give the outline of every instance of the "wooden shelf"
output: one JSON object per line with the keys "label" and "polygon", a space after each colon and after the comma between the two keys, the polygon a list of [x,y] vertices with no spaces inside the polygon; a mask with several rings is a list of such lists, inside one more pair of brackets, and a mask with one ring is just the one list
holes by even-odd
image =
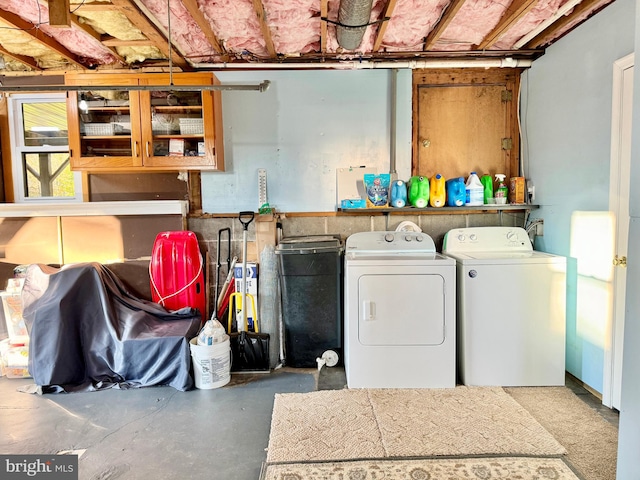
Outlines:
{"label": "wooden shelf", "polygon": [[480,206],[442,207],[428,207],[424,208],[408,207],[397,208],[391,207],[340,209],[337,210],[339,214],[364,214],[368,215],[375,214],[394,214],[413,215],[436,214],[459,214],[482,213],[509,211],[524,211],[538,208],[538,205],[528,204],[517,204],[495,205],[489,204]]}

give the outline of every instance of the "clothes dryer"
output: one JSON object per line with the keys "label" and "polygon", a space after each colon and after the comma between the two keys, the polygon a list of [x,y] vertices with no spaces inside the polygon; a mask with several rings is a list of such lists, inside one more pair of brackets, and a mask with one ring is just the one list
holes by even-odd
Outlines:
{"label": "clothes dryer", "polygon": [[344,356],[348,388],[436,388],[455,387],[455,261],[436,252],[434,241],[429,235],[419,232],[378,231],[357,233],[347,237],[345,249],[344,286]]}
{"label": "clothes dryer", "polygon": [[460,382],[466,385],[481,386],[554,386],[565,385],[566,258],[533,250],[527,231],[518,227],[477,227],[451,230],[444,235],[443,253],[457,260],[457,313],[458,369]]}

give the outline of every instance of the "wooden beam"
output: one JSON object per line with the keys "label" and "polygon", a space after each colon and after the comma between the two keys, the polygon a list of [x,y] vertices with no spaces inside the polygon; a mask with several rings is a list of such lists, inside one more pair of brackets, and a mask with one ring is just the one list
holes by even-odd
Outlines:
{"label": "wooden beam", "polygon": [[152,41],[148,39],[132,40],[123,40],[112,37],[107,38],[103,38],[102,43],[106,46],[110,47],[129,46],[141,47],[142,46],[153,46],[155,45]]}
{"label": "wooden beam", "polygon": [[4,47],[0,46],[0,53],[4,56],[9,57],[35,70],[39,71],[43,70],[37,63],[33,57],[29,57],[22,55],[13,53],[5,49]]}
{"label": "wooden beam", "polygon": [[321,53],[326,53],[327,49],[327,30],[328,30],[326,21],[322,19],[326,19],[328,14],[328,0],[321,0],[321,35],[320,41],[321,49]]}
{"label": "wooden beam", "polygon": [[453,0],[447,7],[439,22],[434,27],[425,39],[423,50],[426,51],[431,50],[435,44],[437,42],[465,2],[465,0]]}
{"label": "wooden beam", "polygon": [[221,54],[225,53],[217,37],[213,31],[210,23],[205,17],[200,9],[196,0],[182,0],[182,2],[209,42],[217,53]]}
{"label": "wooden beam", "polygon": [[[388,21],[383,21],[380,25],[377,34],[375,42],[374,41],[373,51],[376,52],[380,49],[384,35],[388,26]],[[386,5],[382,16],[383,19],[387,18],[391,18],[394,9],[396,4],[396,0],[389,0]]]}
{"label": "wooden beam", "polygon": [[87,24],[80,22],[78,18],[75,14],[71,14],[71,21],[74,26],[93,38],[98,42],[105,46],[111,53],[115,57],[117,61],[126,66],[126,60],[120,56],[115,49],[105,44],[102,40],[102,35],[100,34],[90,26]]}
{"label": "wooden beam", "polygon": [[159,49],[168,59],[170,55],[172,63],[184,70],[192,70],[187,61],[172,48],[170,51],[167,39],[164,36],[158,29],[140,10],[131,0],[112,0],[113,5],[117,7],[119,11],[125,15],[133,25],[152,41],[155,47]]}
{"label": "wooden beam", "polygon": [[[601,0],[584,0],[574,8],[571,14],[562,16],[552,24],[524,45],[523,45],[521,49],[538,48],[546,44],[547,40],[556,36],[558,32],[563,30],[577,18],[583,16],[587,13],[595,14],[596,12],[591,12],[592,9],[596,8],[598,4],[601,4]],[[581,22],[576,24],[573,28],[577,27]],[[607,3],[601,7],[603,8],[610,3]],[[585,17],[583,21],[586,21],[588,17]]]}
{"label": "wooden beam", "polygon": [[42,45],[60,55],[66,59],[71,63],[85,69],[88,67],[81,63],[79,57],[51,37],[47,35],[40,29],[34,28],[33,24],[23,19],[19,16],[10,12],[4,10],[0,10],[0,19],[20,30]]}
{"label": "wooden beam", "polygon": [[53,27],[71,27],[70,0],[48,0],[49,21],[49,25]]}
{"label": "wooden beam", "polygon": [[499,22],[494,28],[483,40],[480,44],[476,46],[476,49],[481,50],[488,48],[495,44],[503,34],[507,32],[511,28],[525,15],[533,8],[537,1],[538,0],[514,0],[505,12]]}
{"label": "wooden beam", "polygon": [[253,0],[253,5],[261,28],[262,34],[266,44],[267,49],[271,58],[275,58],[277,55],[272,39],[269,27],[266,19],[267,15],[261,0]]}

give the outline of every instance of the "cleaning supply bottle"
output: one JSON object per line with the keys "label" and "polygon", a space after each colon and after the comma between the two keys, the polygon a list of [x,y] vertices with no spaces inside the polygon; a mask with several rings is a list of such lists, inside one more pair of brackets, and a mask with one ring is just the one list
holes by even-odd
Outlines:
{"label": "cleaning supply bottle", "polygon": [[407,188],[406,183],[402,180],[396,180],[392,183],[390,199],[391,198],[391,207],[401,208],[406,206],[407,200]]}
{"label": "cleaning supply bottle", "polygon": [[508,196],[508,188],[505,183],[506,175],[502,174],[496,174],[495,177],[497,186],[495,194],[495,200],[496,204],[506,204]]}
{"label": "cleaning supply bottle", "polygon": [[446,198],[448,206],[464,206],[466,194],[465,189],[465,183],[463,177],[458,177],[446,180]]}
{"label": "cleaning supply bottle", "polygon": [[491,202],[488,200],[494,197],[493,190],[493,180],[490,174],[485,174],[479,179],[483,185],[484,191],[484,204],[488,204]]}
{"label": "cleaning supply bottle", "polygon": [[429,204],[433,207],[441,207],[445,205],[446,194],[445,185],[445,180],[443,176],[439,173],[430,178],[430,191]]}
{"label": "cleaning supply bottle", "polygon": [[419,208],[423,208],[427,207],[429,200],[429,182],[428,178],[421,176],[412,176],[409,183],[408,192],[408,198],[410,205]]}
{"label": "cleaning supply bottle", "polygon": [[465,205],[470,206],[479,206],[483,205],[484,201],[484,189],[483,185],[475,172],[471,172],[467,180],[466,185],[466,198]]}

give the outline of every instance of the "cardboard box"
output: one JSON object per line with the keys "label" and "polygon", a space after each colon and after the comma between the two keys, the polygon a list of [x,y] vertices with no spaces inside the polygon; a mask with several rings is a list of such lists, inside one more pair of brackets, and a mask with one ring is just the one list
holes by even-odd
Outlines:
{"label": "cardboard box", "polygon": [[525,192],[526,188],[525,183],[525,177],[510,177],[509,198],[509,202],[513,204],[521,204],[525,203]]}
{"label": "cardboard box", "polygon": [[[253,297],[253,302],[255,306],[256,317],[259,311],[258,302],[258,264],[254,262],[247,262],[246,267],[246,285],[247,301],[249,306],[248,311],[248,324],[252,330],[253,321],[254,317],[251,299],[247,296]],[[242,264],[239,260],[234,269],[235,292],[239,294],[234,298],[238,299],[235,303],[236,316],[242,311],[242,302],[241,298],[242,288]]]}

